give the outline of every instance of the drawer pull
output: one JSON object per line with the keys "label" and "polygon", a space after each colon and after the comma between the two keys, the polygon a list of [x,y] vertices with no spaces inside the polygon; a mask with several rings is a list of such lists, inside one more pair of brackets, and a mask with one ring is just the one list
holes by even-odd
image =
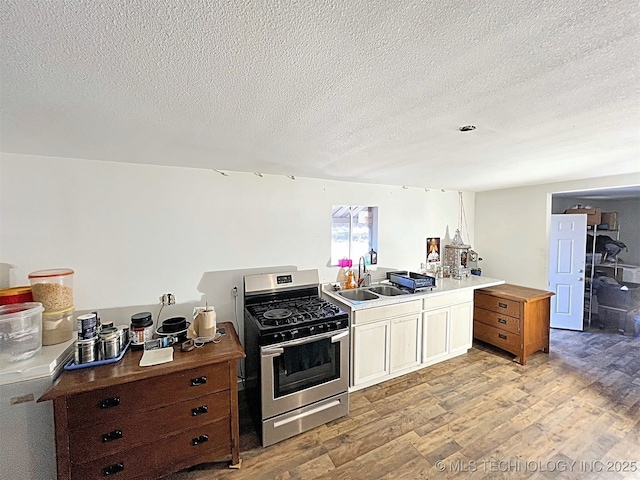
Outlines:
{"label": "drawer pull", "polygon": [[507,336],[502,334],[498,334],[499,338],[506,340],[507,338]]}
{"label": "drawer pull", "polygon": [[199,445],[199,444],[207,442],[209,438],[206,434],[192,439],[192,445],[195,446]]}
{"label": "drawer pull", "polygon": [[124,462],[119,462],[117,463],[103,468],[102,472],[103,476],[107,476],[115,474],[120,472],[124,470]]}
{"label": "drawer pull", "polygon": [[197,386],[202,385],[207,383],[207,378],[206,376],[202,376],[200,377],[199,377],[191,379],[191,386]]}
{"label": "drawer pull", "polygon": [[498,306],[501,308],[507,308],[508,306],[507,304],[503,303],[498,303]]}
{"label": "drawer pull", "polygon": [[120,430],[115,430],[113,431],[102,435],[102,443],[107,443],[115,440],[120,439],[123,437],[123,432]]}
{"label": "drawer pull", "polygon": [[499,318],[498,319],[498,323],[505,324],[507,324],[507,321],[505,319]]}
{"label": "drawer pull", "polygon": [[120,403],[120,398],[118,397],[113,397],[102,400],[99,405],[100,409],[106,409],[118,406]]}
{"label": "drawer pull", "polygon": [[198,416],[202,414],[204,414],[208,412],[208,407],[207,405],[203,405],[192,409],[192,416]]}

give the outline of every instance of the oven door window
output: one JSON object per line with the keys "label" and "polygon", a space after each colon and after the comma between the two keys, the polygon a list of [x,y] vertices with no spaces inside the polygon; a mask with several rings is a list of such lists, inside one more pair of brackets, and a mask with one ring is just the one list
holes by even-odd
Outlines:
{"label": "oven door window", "polygon": [[332,343],[330,339],[326,338],[300,345],[285,347],[282,355],[273,358],[274,392],[274,397],[277,398],[304,390],[340,378],[340,342]]}

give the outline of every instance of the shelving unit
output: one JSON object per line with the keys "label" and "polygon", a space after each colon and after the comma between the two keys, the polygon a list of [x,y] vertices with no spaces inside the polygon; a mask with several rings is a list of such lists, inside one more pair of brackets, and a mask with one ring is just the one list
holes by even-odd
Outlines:
{"label": "shelving unit", "polygon": [[613,265],[607,265],[595,264],[596,254],[596,238],[598,234],[615,233],[616,235],[615,241],[619,241],[620,235],[620,224],[616,230],[598,230],[597,225],[594,225],[590,230],[588,225],[585,235],[590,233],[593,235],[591,264],[587,266],[590,268],[588,296],[588,324],[591,328],[592,313],[593,309],[593,282],[597,266],[608,267],[613,267],[614,271],[614,278],[617,279],[618,273],[618,260],[617,256]]}

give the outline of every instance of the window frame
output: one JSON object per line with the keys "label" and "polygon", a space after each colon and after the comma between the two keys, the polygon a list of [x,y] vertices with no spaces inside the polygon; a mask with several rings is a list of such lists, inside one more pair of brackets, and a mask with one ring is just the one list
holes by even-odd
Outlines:
{"label": "window frame", "polygon": [[[353,257],[353,244],[354,220],[360,212],[367,210],[371,218],[369,230],[369,245],[367,253],[372,249],[377,252],[378,242],[378,206],[346,205],[332,205],[331,226],[331,245],[330,264],[335,267],[339,266],[338,261],[342,258],[333,258],[333,248],[334,244],[333,233],[333,226],[335,223],[334,218],[348,218],[348,233],[348,251],[347,258],[356,263],[357,259]],[[348,216],[340,217],[334,216],[342,209],[348,209]],[[367,258],[365,253],[365,259]]]}

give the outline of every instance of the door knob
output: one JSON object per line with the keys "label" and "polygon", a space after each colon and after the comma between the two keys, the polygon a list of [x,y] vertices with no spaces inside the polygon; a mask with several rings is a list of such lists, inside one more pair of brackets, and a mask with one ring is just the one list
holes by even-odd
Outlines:
{"label": "door knob", "polygon": [[578,280],[578,281],[582,281],[585,279],[583,277],[579,277]]}

